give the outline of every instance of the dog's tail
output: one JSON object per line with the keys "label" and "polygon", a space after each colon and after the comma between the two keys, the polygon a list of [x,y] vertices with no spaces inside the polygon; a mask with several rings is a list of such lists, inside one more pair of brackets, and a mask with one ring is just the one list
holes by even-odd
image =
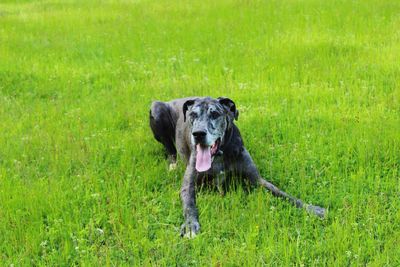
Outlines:
{"label": "dog's tail", "polygon": [[271,183],[260,177],[258,180],[259,184],[268,190],[275,196],[280,197],[286,199],[291,203],[298,208],[303,208],[307,210],[307,211],[316,215],[321,218],[325,218],[326,211],[325,209],[319,206],[309,205],[311,204],[306,204],[301,200],[294,197],[281,190],[277,187]]}

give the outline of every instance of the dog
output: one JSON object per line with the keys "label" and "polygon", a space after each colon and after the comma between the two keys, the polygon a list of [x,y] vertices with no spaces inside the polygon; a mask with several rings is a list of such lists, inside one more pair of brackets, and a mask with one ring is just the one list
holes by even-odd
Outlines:
{"label": "dog", "polygon": [[226,177],[240,177],[247,180],[252,185],[261,185],[274,195],[286,199],[298,208],[302,208],[322,218],[325,216],[325,209],[321,207],[307,204],[281,190],[271,183],[262,178],[249,153],[244,146],[242,138],[238,128],[233,122],[238,119],[239,113],[233,100],[225,97],[214,98],[208,97],[191,97],[173,100],[169,102],[154,101],[151,106],[150,113],[150,127],[156,140],[163,144],[167,153],[171,170],[176,166],[177,154],[186,162],[186,168],[180,193],[183,208],[184,222],[181,227],[180,236],[195,237],[200,232],[200,225],[196,201],[195,188],[204,178],[211,179],[219,189]]}

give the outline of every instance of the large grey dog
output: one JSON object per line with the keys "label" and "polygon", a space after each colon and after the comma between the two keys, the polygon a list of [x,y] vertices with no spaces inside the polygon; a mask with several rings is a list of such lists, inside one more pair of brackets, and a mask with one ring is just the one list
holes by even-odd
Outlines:
{"label": "large grey dog", "polygon": [[294,197],[282,191],[274,185],[262,178],[250,155],[244,146],[239,130],[233,121],[238,119],[239,113],[234,102],[230,98],[220,97],[216,99],[208,97],[192,97],[173,100],[169,102],[162,102],[156,101],[152,103],[150,113],[150,125],[155,138],[165,146],[172,167],[176,164],[177,152],[186,163],[186,169],[181,190],[181,197],[183,208],[183,212],[185,220],[181,228],[181,236],[193,237],[199,232],[200,227],[196,203],[195,186],[205,180],[213,180],[218,189],[226,177],[242,177],[254,185],[260,185],[271,191],[273,195],[287,199],[298,208],[304,208],[309,212],[313,213],[320,217],[324,217],[326,210],[318,206],[309,205]]}

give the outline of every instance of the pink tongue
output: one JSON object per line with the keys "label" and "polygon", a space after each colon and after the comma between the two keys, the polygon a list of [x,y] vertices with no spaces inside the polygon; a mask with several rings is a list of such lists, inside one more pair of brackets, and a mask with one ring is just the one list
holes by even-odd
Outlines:
{"label": "pink tongue", "polygon": [[200,146],[199,143],[196,147],[197,152],[196,155],[196,170],[200,172],[202,172],[206,171],[211,168],[211,154],[210,147],[206,147]]}

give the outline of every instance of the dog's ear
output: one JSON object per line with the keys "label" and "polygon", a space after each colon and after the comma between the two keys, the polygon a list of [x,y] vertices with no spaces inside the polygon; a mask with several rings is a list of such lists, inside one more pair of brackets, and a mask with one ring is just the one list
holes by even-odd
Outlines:
{"label": "dog's ear", "polygon": [[187,111],[190,107],[191,106],[193,105],[195,101],[194,99],[189,99],[191,100],[187,100],[183,105],[183,109],[184,123],[186,120],[186,113]]}
{"label": "dog's ear", "polygon": [[219,97],[218,99],[219,103],[225,107],[231,114],[235,120],[238,120],[239,112],[236,108],[236,106],[234,102],[230,99],[225,97]]}

